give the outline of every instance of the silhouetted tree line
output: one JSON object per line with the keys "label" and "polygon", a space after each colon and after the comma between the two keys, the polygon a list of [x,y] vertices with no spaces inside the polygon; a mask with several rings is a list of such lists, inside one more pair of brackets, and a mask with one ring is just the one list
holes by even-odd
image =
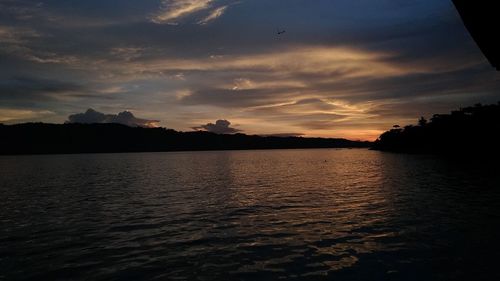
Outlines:
{"label": "silhouetted tree line", "polygon": [[14,125],[0,125],[0,154],[44,154],[69,153],[135,152],[175,151],[194,150],[235,150],[258,149],[284,149],[307,148],[346,148],[369,147],[372,143],[337,139],[293,137],[266,137],[242,134],[222,135],[201,131],[183,132],[162,128],[150,128],[130,127],[118,124],[61,124],[27,123]]}
{"label": "silhouetted tree line", "polygon": [[462,108],[449,114],[436,114],[428,122],[425,118],[421,117],[417,125],[410,125],[402,128],[397,125],[392,129],[382,134],[374,144],[373,149],[398,152],[419,153],[450,154],[463,154],[482,155],[485,153],[493,153],[498,154],[500,141],[500,101],[498,104],[486,105],[477,104],[471,107]]}

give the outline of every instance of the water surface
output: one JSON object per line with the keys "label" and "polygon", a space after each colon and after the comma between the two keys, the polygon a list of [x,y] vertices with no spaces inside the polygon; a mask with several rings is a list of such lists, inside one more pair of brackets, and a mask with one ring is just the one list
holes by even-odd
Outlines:
{"label": "water surface", "polygon": [[500,277],[496,268],[500,247],[500,178],[494,166],[487,169],[480,163],[464,163],[428,156],[402,155],[358,149],[321,149],[317,150],[289,150],[72,155],[28,156],[0,156],[0,279],[15,280],[277,280],[494,280]]}

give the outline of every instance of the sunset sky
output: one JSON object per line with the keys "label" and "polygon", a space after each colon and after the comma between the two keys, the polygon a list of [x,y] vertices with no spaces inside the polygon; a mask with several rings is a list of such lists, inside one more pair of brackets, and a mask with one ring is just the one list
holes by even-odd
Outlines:
{"label": "sunset sky", "polygon": [[[228,120],[232,131],[250,134],[285,134],[372,140],[393,125],[414,123],[422,115],[426,117],[476,103],[491,103],[500,100],[500,74],[491,67],[468,34],[450,0],[188,0],[37,0],[0,0],[0,122],[9,124],[32,121],[63,123],[70,115],[84,112],[89,108],[110,115],[128,110],[143,121],[160,120],[159,126],[185,131],[210,128],[219,119]],[[285,34],[277,35],[278,30],[286,30]]]}

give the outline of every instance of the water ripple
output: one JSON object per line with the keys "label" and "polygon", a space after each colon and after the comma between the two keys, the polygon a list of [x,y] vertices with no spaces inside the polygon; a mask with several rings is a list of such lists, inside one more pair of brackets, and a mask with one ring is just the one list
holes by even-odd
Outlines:
{"label": "water ripple", "polygon": [[396,155],[364,150],[327,150],[256,151],[80,155],[0,157],[0,190],[3,201],[0,207],[0,279],[13,280],[268,280],[286,279],[309,280],[451,280],[464,279],[495,280],[495,253],[499,251],[500,223],[500,181],[496,172],[461,167],[442,159],[425,156]]}

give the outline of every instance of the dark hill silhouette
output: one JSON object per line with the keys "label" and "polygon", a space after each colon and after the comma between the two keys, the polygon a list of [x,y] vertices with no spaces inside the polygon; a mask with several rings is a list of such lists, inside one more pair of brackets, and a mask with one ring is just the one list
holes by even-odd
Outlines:
{"label": "dark hill silhouette", "polygon": [[152,128],[130,127],[118,124],[61,124],[27,123],[14,125],[0,125],[0,154],[46,154],[69,153],[137,152],[170,151],[201,150],[234,150],[257,149],[284,149],[307,148],[347,148],[370,147],[372,143],[337,139],[292,137],[265,137],[253,135],[238,134],[228,135],[218,134],[201,131],[187,132],[179,132],[174,130],[162,128]]}
{"label": "dark hill silhouette", "polygon": [[393,129],[382,134],[374,144],[373,149],[387,151],[414,153],[427,153],[442,154],[471,155],[498,154],[500,150],[500,103],[491,105],[484,105],[478,104],[472,107],[463,108],[459,110],[450,112],[452,114],[437,114],[432,117],[429,122],[422,117],[419,121],[417,125],[410,125],[403,128],[395,125]]}

